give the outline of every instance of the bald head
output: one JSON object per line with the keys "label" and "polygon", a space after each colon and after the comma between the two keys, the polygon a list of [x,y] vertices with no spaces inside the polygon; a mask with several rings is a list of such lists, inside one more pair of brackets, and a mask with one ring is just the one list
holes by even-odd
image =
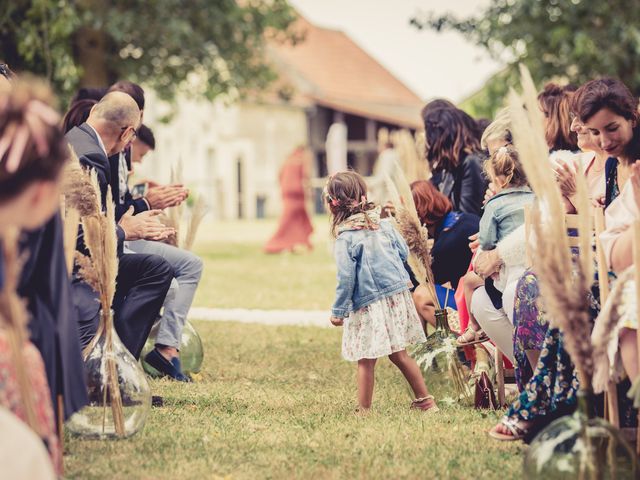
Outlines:
{"label": "bald head", "polygon": [[93,120],[101,120],[109,123],[121,128],[131,126],[138,127],[140,116],[140,111],[136,103],[131,96],[122,92],[110,92],[103,97],[92,109],[89,118]]}
{"label": "bald head", "polygon": [[140,111],[136,103],[131,96],[122,92],[109,92],[92,108],[86,123],[92,126],[99,135],[104,145],[108,155],[112,155],[121,151],[133,140],[136,131],[140,123]]}

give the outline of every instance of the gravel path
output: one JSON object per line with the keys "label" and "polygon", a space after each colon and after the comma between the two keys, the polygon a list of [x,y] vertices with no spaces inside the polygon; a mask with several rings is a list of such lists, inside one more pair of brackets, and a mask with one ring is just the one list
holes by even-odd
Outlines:
{"label": "gravel path", "polygon": [[248,309],[224,309],[193,307],[189,313],[189,318],[194,320],[217,321],[233,321],[245,323],[255,323],[269,325],[296,325],[301,326],[332,327],[329,321],[330,311],[312,310],[270,310]]}

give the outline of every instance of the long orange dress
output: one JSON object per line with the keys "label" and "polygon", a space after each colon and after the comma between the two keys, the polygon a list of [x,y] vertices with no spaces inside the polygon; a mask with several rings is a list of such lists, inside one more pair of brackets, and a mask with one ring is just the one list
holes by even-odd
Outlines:
{"label": "long orange dress", "polygon": [[[304,163],[300,161],[287,161],[281,169],[279,178],[281,188],[283,208],[278,229],[264,247],[265,253],[279,253],[286,250],[292,250],[297,245],[301,244],[307,246],[310,250],[312,247],[309,238],[313,231],[312,225],[306,209],[305,202],[304,182],[306,173]],[[300,155],[300,152],[294,152],[294,156]]]}

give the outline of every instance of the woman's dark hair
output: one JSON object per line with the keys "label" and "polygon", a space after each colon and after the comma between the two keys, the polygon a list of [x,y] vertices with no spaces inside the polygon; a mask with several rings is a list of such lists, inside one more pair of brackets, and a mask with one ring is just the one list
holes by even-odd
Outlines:
{"label": "woman's dark hair", "polygon": [[453,208],[450,200],[435,187],[430,181],[424,180],[419,180],[411,183],[411,190],[413,199],[416,206],[417,213],[421,223],[428,228],[441,222],[447,213],[451,212]]}
{"label": "woman's dark hair", "polygon": [[141,111],[144,110],[145,102],[145,98],[144,91],[141,86],[132,82],[124,80],[122,80],[115,83],[109,87],[108,92],[119,91],[126,93],[134,99],[138,106]]}
{"label": "woman's dark hair", "polygon": [[573,95],[571,109],[581,122],[585,123],[602,109],[607,109],[629,121],[635,122],[633,129],[633,138],[626,150],[627,156],[635,159],[640,158],[640,127],[638,123],[638,98],[634,96],[624,83],[617,79],[606,77],[600,79],[592,80],[581,86]]}
{"label": "woman's dark hair", "polygon": [[71,100],[71,106],[78,101],[83,100],[89,99],[91,100],[100,101],[107,92],[107,88],[101,87],[99,88],[83,87],[78,89]]}
{"label": "woman's dark hair", "polygon": [[[36,181],[53,181],[57,179],[69,155],[68,146],[60,126],[60,118],[57,112],[52,108],[53,96],[49,88],[39,81],[22,79],[14,82],[9,90],[0,92],[0,202],[10,200],[19,194],[32,183]],[[25,143],[20,142],[24,137]]]}
{"label": "woman's dark hair", "polygon": [[92,107],[99,102],[93,99],[84,99],[73,102],[63,119],[63,130],[65,134],[73,128],[82,124],[87,120]]}
{"label": "woman's dark hair", "polygon": [[573,113],[575,113],[582,122],[586,122],[599,111],[606,108],[628,120],[637,120],[638,116],[638,98],[633,95],[623,82],[613,78],[606,77],[600,79],[592,80],[584,84],[574,93],[571,108]]}
{"label": "woman's dark hair", "polygon": [[375,208],[375,204],[367,201],[367,187],[365,181],[358,173],[351,171],[337,173],[330,177],[325,189],[324,195],[328,208],[331,213],[331,233],[336,238],[338,226],[350,216],[358,213],[362,213]]}
{"label": "woman's dark hair", "polygon": [[441,170],[452,171],[456,169],[467,154],[480,150],[480,138],[477,131],[477,124],[469,115],[457,108],[429,108],[429,103],[422,111],[423,120],[426,138],[426,157],[432,170]]}
{"label": "woman's dark hair", "polygon": [[576,87],[571,85],[563,86],[553,83],[547,83],[542,91],[537,98],[546,120],[545,137],[548,146],[551,151],[560,150],[567,150],[574,151],[578,149],[577,144],[577,137],[576,133],[570,131],[571,119],[570,113],[571,99]]}
{"label": "woman's dark hair", "polygon": [[155,150],[156,144],[154,135],[151,129],[142,123],[137,132],[137,137],[140,141],[149,146],[151,150]]}

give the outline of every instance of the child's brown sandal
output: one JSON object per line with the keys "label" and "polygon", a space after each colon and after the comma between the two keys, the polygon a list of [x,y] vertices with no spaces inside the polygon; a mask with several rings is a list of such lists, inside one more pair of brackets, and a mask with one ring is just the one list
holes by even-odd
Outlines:
{"label": "child's brown sandal", "polygon": [[421,410],[430,413],[435,413],[439,411],[439,407],[436,405],[435,400],[433,395],[427,395],[427,396],[419,398],[414,399],[411,404],[410,409]]}

